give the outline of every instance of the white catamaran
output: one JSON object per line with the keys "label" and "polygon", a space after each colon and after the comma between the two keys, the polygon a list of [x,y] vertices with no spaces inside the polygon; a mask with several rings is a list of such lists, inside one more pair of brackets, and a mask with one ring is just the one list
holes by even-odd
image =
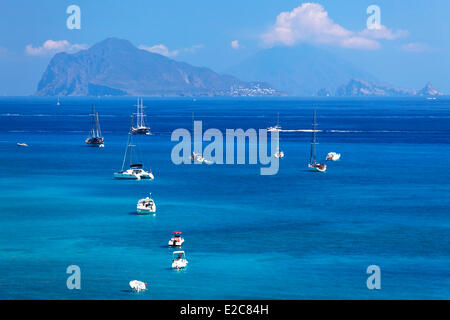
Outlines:
{"label": "white catamaran", "polygon": [[313,124],[312,133],[312,137],[310,155],[310,161],[307,167],[311,169],[311,170],[321,172],[325,172],[327,168],[326,164],[321,164],[317,162],[317,145],[318,145],[316,137],[317,126],[316,117],[316,109],[314,109]]}
{"label": "white catamaran", "polygon": [[[133,133],[132,131],[133,117],[131,117],[131,128],[129,133],[129,137],[126,151],[123,159],[121,171],[114,173],[114,179],[132,179],[136,180],[147,179],[154,179],[154,175],[153,175],[151,170],[149,171],[144,170],[143,164],[137,163],[133,163]],[[125,170],[124,169],[127,156],[127,152],[129,149],[129,169]]]}
{"label": "white catamaran", "polygon": [[133,134],[150,135],[151,135],[150,128],[149,126],[146,126],[145,122],[145,118],[146,116],[143,111],[144,107],[143,102],[143,100],[138,98],[136,108],[137,106],[136,119],[136,126],[132,126],[132,130]]}
{"label": "white catamaran", "polygon": [[90,135],[85,141],[88,145],[96,147],[104,147],[104,140],[101,134],[100,124],[99,123],[98,112],[95,112],[95,108],[93,104],[92,106],[92,112],[91,117],[92,115],[91,128]]}

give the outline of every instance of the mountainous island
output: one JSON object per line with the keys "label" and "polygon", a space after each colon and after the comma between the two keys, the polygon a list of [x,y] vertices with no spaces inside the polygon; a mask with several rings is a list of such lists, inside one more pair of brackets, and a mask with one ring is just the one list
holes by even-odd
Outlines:
{"label": "mountainous island", "polygon": [[346,97],[355,96],[386,96],[390,97],[395,96],[414,96],[431,97],[444,95],[440,92],[432,87],[431,83],[427,83],[423,89],[419,90],[400,88],[384,84],[375,83],[366,81],[359,79],[351,79],[348,83],[339,87],[336,92],[336,96]]}
{"label": "mountainous island", "polygon": [[359,96],[418,96],[431,97],[443,95],[428,83],[422,90],[406,89],[384,84],[373,76],[323,49],[308,45],[296,47],[276,47],[262,50],[226,71],[231,75],[221,75],[206,67],[196,67],[189,64],[171,59],[162,55],[137,48],[130,41],[114,38],[109,38],[77,53],[57,53],[50,61],[39,83],[35,95],[42,96],[115,96],[122,95],[145,96],[281,96],[289,95],[294,96],[350,97]]}
{"label": "mountainous island", "polygon": [[88,49],[73,54],[59,53],[52,58],[38,85],[36,96],[80,96],[131,95],[154,96],[275,96],[284,95],[281,91],[272,88],[264,82],[247,82],[228,75],[221,75],[205,67],[195,67],[186,63],[177,61],[158,54],[139,49],[125,39],[109,38],[92,46]]}

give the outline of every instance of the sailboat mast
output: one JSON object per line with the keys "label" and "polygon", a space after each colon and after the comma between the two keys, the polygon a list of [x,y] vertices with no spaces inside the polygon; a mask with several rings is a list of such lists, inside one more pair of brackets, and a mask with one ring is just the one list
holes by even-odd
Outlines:
{"label": "sailboat mast", "polygon": [[92,104],[92,108],[91,121],[91,136],[94,137],[95,137],[95,108],[94,104]]}
{"label": "sailboat mast", "polygon": [[316,147],[316,143],[317,145],[316,138],[316,129],[317,125],[316,118],[316,109],[314,109],[313,119],[312,136],[311,148],[310,163],[316,163],[316,152],[317,154]]}
{"label": "sailboat mast", "polygon": [[130,146],[129,144],[130,150],[130,168],[132,164],[132,153],[133,141],[132,136],[133,138],[133,133],[132,129],[133,123],[133,116],[131,116],[131,126],[129,134],[130,134]]}

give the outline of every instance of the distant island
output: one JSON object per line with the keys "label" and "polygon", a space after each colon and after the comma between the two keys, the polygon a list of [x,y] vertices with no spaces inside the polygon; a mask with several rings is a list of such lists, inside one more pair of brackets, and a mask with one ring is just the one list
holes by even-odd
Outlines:
{"label": "distant island", "polygon": [[[400,88],[388,85],[383,84],[379,84],[358,79],[351,79],[348,83],[339,87],[336,92],[336,96],[344,97],[359,96],[376,96],[381,97],[385,96],[389,97],[396,96],[413,96],[432,97],[444,95],[434,88],[431,83],[427,83],[423,89],[419,90]],[[323,89],[318,91],[318,95],[323,95]]]}
{"label": "distant island", "polygon": [[221,75],[205,67],[195,67],[186,63],[177,61],[158,54],[139,49],[125,39],[109,38],[86,49],[73,54],[59,53],[52,58],[39,83],[35,95],[40,96],[118,96],[122,95],[161,96],[280,96],[285,94],[264,82],[251,81],[251,82],[242,81],[235,77],[228,75]]}

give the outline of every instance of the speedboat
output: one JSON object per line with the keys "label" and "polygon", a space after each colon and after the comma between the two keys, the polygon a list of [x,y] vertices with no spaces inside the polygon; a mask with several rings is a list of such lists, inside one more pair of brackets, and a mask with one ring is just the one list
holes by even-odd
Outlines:
{"label": "speedboat", "polygon": [[25,143],[17,143],[17,146],[26,147],[27,147],[29,146]]}
{"label": "speedboat", "polygon": [[173,253],[172,268],[177,270],[185,268],[187,266],[188,262],[186,259],[185,252],[183,251],[175,251]]}
{"label": "speedboat", "polygon": [[172,232],[174,233],[173,237],[170,239],[168,245],[171,246],[181,246],[184,242],[184,238],[181,237],[182,232],[176,231]]}
{"label": "speedboat", "polygon": [[141,281],[135,280],[133,280],[129,282],[131,289],[137,292],[145,291],[147,283]]}
{"label": "speedboat", "polygon": [[139,200],[137,206],[137,213],[141,215],[147,214],[151,214],[151,213],[155,214],[156,210],[156,205],[154,201],[154,200],[149,197],[145,197],[147,198],[141,199]]}
{"label": "speedboat", "polygon": [[336,161],[340,159],[341,155],[341,154],[335,152],[331,152],[327,154],[326,160],[329,161]]}
{"label": "speedboat", "polygon": [[154,175],[153,175],[151,170],[149,171],[144,170],[143,165],[141,164],[132,164],[129,169],[120,171],[114,173],[114,178],[117,179],[142,180],[140,179],[154,179]]}
{"label": "speedboat", "polygon": [[273,155],[277,158],[283,158],[284,156],[284,152],[282,151],[278,151]]}
{"label": "speedboat", "polygon": [[196,152],[193,152],[191,158],[193,159],[194,163],[201,163],[212,164],[212,161],[206,159],[200,155],[195,153]]}

